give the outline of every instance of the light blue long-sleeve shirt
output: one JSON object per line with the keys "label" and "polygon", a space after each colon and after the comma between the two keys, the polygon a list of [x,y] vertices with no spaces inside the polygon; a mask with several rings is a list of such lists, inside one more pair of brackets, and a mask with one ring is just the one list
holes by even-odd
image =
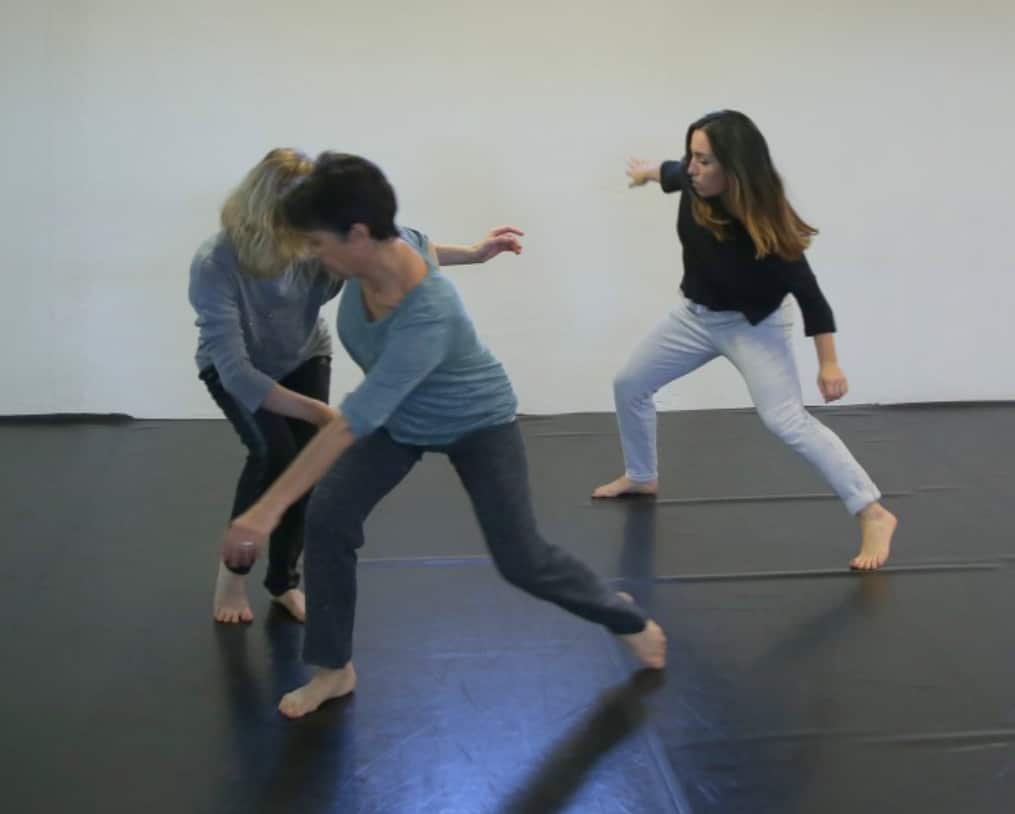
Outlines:
{"label": "light blue long-sleeve shirt", "polygon": [[344,347],[366,376],[359,386],[342,401],[340,408],[354,437],[362,437],[383,426],[397,442],[421,446],[447,445],[472,431],[513,421],[518,402],[503,366],[479,340],[476,330],[453,283],[442,274],[429,257],[427,238],[418,232],[402,228],[399,235],[423,256],[429,268],[425,277],[389,314],[372,322],[364,305],[359,281],[353,277],[346,284],[338,311],[338,335]]}

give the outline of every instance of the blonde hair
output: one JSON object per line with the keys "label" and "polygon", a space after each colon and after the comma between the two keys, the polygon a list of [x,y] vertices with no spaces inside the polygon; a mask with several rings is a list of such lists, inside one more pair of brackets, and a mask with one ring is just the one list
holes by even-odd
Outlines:
{"label": "blonde hair", "polygon": [[[703,117],[688,128],[685,148],[689,158],[691,135],[699,129],[706,134],[717,160],[725,172],[727,188],[720,198],[726,211],[740,221],[752,240],[758,260],[773,255],[789,260],[798,260],[809,246],[817,230],[802,219],[787,200],[781,177],[774,167],[765,139],[751,120],[739,111],[724,110]],[[695,220],[720,240],[727,238],[730,219],[708,201],[695,195],[692,201],[692,212]]]}
{"label": "blonde hair", "polygon": [[283,195],[298,181],[311,173],[314,163],[301,152],[288,148],[277,148],[272,150],[248,173],[223,204],[220,217],[222,228],[236,251],[241,269],[252,276],[262,278],[278,276],[291,264],[305,255],[304,240],[287,226],[281,214],[280,205]]}

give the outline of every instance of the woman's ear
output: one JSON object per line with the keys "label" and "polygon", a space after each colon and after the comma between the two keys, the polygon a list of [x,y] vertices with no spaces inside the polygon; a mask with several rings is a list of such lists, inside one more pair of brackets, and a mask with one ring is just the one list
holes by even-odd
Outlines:
{"label": "woman's ear", "polygon": [[365,224],[359,223],[354,223],[350,228],[345,239],[355,244],[360,244],[366,241],[369,241],[371,237],[369,229]]}

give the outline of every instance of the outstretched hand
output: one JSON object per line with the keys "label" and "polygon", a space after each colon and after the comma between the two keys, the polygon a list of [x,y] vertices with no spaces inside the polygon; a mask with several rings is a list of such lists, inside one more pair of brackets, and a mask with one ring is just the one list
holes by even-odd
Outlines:
{"label": "outstretched hand", "polygon": [[517,254],[521,253],[523,248],[519,238],[525,234],[522,230],[510,225],[505,225],[493,229],[480,241],[473,246],[475,262],[483,263],[501,253],[507,251]]}
{"label": "outstretched hand", "polygon": [[643,185],[647,182],[652,179],[653,174],[659,167],[658,161],[656,162],[633,158],[628,158],[626,173],[630,180],[629,187],[635,187]]}
{"label": "outstretched hand", "polygon": [[836,364],[826,364],[821,366],[818,376],[818,386],[824,401],[828,403],[842,398],[848,391],[848,381],[842,369]]}

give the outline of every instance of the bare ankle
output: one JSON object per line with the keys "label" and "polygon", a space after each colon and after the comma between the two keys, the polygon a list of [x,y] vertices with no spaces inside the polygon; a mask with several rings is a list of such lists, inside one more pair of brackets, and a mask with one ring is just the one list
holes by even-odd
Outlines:
{"label": "bare ankle", "polygon": [[860,521],[870,521],[880,519],[889,515],[889,512],[881,505],[879,501],[874,501],[863,508],[856,514]]}

